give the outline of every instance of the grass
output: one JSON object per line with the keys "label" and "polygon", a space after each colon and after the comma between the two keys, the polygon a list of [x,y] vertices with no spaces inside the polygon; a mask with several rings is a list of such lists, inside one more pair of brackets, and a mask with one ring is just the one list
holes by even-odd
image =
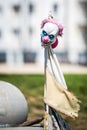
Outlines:
{"label": "grass", "polygon": [[[15,85],[22,91],[26,98],[29,106],[29,119],[39,118],[38,117],[43,115],[44,113],[44,105],[43,101],[44,87],[44,76],[42,75],[11,75],[1,74],[0,76],[0,80],[3,80],[11,83]],[[81,109],[79,113],[79,118],[75,120],[69,119],[71,118],[66,118],[67,121],[70,125],[72,129],[73,130],[87,130],[87,74],[80,74],[82,75],[74,74],[68,74],[63,76],[65,76],[65,79],[69,90],[75,94],[81,101]]]}

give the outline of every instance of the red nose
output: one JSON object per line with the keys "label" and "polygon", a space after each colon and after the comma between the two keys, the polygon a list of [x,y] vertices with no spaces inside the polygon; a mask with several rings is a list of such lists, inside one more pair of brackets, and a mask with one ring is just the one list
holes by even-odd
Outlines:
{"label": "red nose", "polygon": [[48,36],[44,36],[43,39],[44,44],[45,43],[49,42],[49,40]]}

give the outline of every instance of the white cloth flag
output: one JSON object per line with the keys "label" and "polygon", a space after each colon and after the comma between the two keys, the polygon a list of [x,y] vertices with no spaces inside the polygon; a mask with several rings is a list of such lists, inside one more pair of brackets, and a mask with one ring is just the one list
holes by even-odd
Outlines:
{"label": "white cloth flag", "polygon": [[44,102],[55,109],[56,110],[65,114],[66,115],[67,115],[73,118],[78,117],[78,112],[80,108],[79,103],[78,105],[79,100],[71,93],[67,90],[67,86],[62,72],[59,65],[58,61],[55,54],[54,53],[51,47],[47,47],[46,49],[45,47],[45,73],[46,79],[44,87]]}

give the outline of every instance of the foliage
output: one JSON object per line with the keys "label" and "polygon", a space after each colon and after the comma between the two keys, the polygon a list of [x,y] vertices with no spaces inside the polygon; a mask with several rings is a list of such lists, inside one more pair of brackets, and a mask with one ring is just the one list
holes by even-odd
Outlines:
{"label": "foliage", "polygon": [[[44,76],[42,75],[38,75],[20,74],[22,75],[12,74],[9,75],[5,74],[0,74],[0,80],[3,80],[11,83],[15,85],[22,91],[26,98],[29,106],[29,119],[36,118],[38,118],[38,116],[42,116],[44,113],[44,105],[43,101],[44,89]],[[81,104],[81,109],[79,113],[79,118],[76,120],[75,121],[71,119],[66,118],[66,119],[69,123],[70,124],[72,129],[77,130],[86,130],[87,128],[87,97],[87,74],[65,74],[65,79],[69,90],[75,94],[73,95],[75,95],[80,99],[82,103]]]}

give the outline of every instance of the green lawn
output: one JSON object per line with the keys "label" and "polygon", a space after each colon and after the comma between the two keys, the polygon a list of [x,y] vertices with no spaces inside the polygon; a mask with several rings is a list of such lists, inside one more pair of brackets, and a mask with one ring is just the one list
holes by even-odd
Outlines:
{"label": "green lawn", "polygon": [[[15,85],[22,91],[26,98],[29,106],[29,117],[28,117],[30,120],[38,117],[43,115],[44,113],[44,105],[43,101],[44,85],[44,76],[42,75],[12,75],[0,74],[0,80],[3,80],[11,83]],[[75,120],[69,119],[71,118],[66,118],[66,119],[70,125],[72,129],[73,130],[87,130],[87,74],[80,74],[82,75],[76,74],[68,74],[63,76],[65,76],[65,79],[69,90],[75,94],[81,101],[81,109],[79,113],[79,118]]]}

